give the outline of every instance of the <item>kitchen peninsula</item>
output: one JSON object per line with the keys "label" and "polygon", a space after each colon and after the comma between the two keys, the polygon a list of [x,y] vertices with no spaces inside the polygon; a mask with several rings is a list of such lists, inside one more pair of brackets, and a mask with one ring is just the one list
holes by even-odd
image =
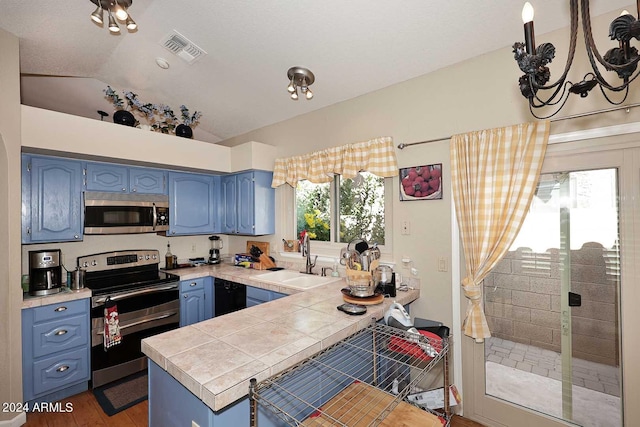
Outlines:
{"label": "kitchen peninsula", "polygon": [[[264,282],[259,278],[265,271],[243,269],[227,265],[216,265],[172,270],[183,281],[209,276],[289,295],[282,298],[147,338],[142,341],[142,350],[149,358],[149,423],[154,426],[189,425],[193,422],[200,426],[249,425],[249,405],[247,396],[250,378],[260,381],[278,373],[358,331],[371,323],[373,317],[380,320],[394,299],[386,298],[382,304],[369,306],[365,316],[350,316],[336,309],[343,301],[340,289],[346,287],[346,282],[342,279],[303,291],[271,282]],[[406,305],[419,298],[419,290],[398,293],[395,301]],[[261,412],[261,426],[276,425]]]}

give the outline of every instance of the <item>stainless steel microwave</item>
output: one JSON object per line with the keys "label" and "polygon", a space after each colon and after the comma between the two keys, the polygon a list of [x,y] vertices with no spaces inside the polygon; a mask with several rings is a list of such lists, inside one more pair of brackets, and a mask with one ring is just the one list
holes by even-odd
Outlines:
{"label": "stainless steel microwave", "polygon": [[101,192],[85,192],[84,197],[85,208],[84,223],[84,234],[119,234],[142,233],[165,231],[169,230],[169,200],[167,195],[128,194]]}

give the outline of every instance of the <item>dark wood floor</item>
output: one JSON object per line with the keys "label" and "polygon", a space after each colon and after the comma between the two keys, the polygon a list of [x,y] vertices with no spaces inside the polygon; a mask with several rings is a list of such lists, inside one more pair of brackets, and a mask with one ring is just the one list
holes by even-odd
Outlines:
{"label": "dark wood floor", "polygon": [[73,411],[66,413],[28,413],[26,426],[29,427],[78,427],[82,426],[101,427],[147,427],[148,423],[148,402],[147,400],[110,417],[105,414],[90,390],[61,401],[63,406],[68,402],[72,403],[73,407]]}
{"label": "dark wood floor", "polygon": [[[61,401],[64,407],[67,402],[72,403],[73,411],[65,413],[28,413],[26,427],[102,427],[148,427],[148,401],[142,402],[111,417],[107,416],[102,410],[91,391],[87,391]],[[451,422],[451,427],[483,427],[480,424],[458,416],[454,416]]]}

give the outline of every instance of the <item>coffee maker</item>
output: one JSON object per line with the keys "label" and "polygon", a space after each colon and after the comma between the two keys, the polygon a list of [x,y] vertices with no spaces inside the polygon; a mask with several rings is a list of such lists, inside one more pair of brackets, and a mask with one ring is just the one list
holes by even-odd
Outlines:
{"label": "coffee maker", "polygon": [[50,250],[29,251],[29,294],[35,296],[54,294],[60,291],[62,282],[61,249],[48,249]]}
{"label": "coffee maker", "polygon": [[221,261],[221,256],[220,251],[223,247],[223,242],[219,236],[214,235],[209,237],[211,243],[211,247],[209,251],[209,255],[208,264],[219,264]]}

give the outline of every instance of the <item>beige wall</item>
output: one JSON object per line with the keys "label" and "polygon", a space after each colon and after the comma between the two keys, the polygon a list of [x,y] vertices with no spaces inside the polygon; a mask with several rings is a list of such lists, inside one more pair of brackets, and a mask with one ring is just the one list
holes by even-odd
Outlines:
{"label": "beige wall", "polygon": [[[22,402],[21,329],[20,313],[22,298],[22,293],[20,284],[20,184],[20,133],[20,107],[18,49],[18,39],[0,28],[0,94],[0,170],[0,212],[0,276],[0,361],[0,402]],[[0,412],[0,422],[8,420],[18,421],[25,418],[23,414]]]}
{"label": "beige wall", "polygon": [[182,138],[125,126],[114,126],[114,124],[22,105],[22,145],[26,151],[35,152],[71,153],[75,156],[86,159],[93,158],[139,164],[162,165],[170,165],[175,168],[183,168],[193,170],[230,172],[231,152],[229,148],[190,139]]}

